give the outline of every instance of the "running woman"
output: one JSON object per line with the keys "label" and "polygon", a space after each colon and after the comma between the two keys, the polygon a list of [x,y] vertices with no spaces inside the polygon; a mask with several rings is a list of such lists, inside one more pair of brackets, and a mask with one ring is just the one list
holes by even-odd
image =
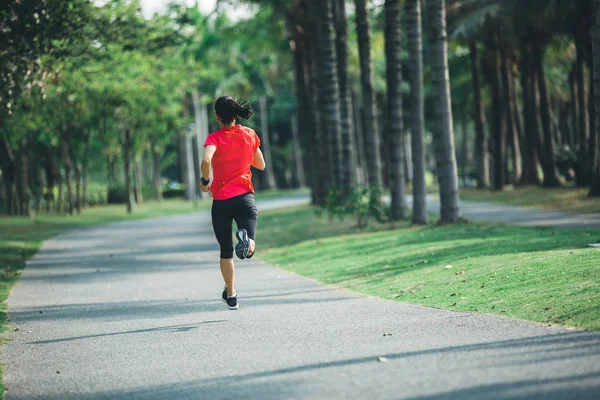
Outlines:
{"label": "running woman", "polygon": [[[232,223],[234,219],[238,228],[236,235],[238,242],[235,247],[235,253],[240,259],[251,258],[255,251],[255,238],[258,214],[255,202],[250,165],[264,171],[265,163],[263,155],[259,147],[260,141],[255,131],[238,123],[239,118],[248,119],[254,114],[251,106],[245,102],[240,103],[231,96],[222,96],[215,101],[215,115],[221,129],[210,134],[205,141],[205,151],[201,166],[201,191],[206,192],[210,189],[213,199],[211,213],[214,233],[220,246],[220,269],[225,282],[222,299],[231,311],[239,308],[234,284],[235,270],[233,259]],[[213,180],[209,181],[211,166],[213,171]]]}

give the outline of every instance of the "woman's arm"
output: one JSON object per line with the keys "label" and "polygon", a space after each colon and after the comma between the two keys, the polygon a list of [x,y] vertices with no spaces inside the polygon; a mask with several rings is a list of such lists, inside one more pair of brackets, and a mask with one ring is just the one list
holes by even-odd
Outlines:
{"label": "woman's arm", "polygon": [[[202,178],[206,181],[208,181],[210,177],[211,162],[216,150],[216,146],[212,145],[207,145],[205,149],[204,155],[201,164],[201,172]],[[200,189],[204,192],[208,192],[210,185],[210,183],[206,185],[201,185]]]}
{"label": "woman's arm", "polygon": [[257,148],[252,160],[251,165],[252,166],[260,170],[264,170],[266,166],[264,158],[260,148]]}

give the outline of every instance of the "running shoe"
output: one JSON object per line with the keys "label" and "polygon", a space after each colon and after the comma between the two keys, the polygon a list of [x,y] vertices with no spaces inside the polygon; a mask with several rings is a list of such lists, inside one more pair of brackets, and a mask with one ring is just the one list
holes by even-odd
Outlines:
{"label": "running shoe", "polygon": [[238,240],[238,244],[236,245],[235,250],[237,257],[241,259],[245,259],[248,256],[250,240],[246,230],[245,229],[241,229],[236,232],[236,236]]}

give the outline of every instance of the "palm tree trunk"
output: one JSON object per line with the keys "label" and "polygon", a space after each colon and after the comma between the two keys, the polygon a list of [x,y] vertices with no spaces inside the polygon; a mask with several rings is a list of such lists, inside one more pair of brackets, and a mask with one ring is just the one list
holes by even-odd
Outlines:
{"label": "palm tree trunk", "polygon": [[385,21],[385,45],[388,109],[388,120],[387,139],[389,154],[389,163],[388,167],[389,185],[391,193],[391,220],[398,220],[406,218],[406,209],[404,167],[404,152],[403,148],[404,142],[402,95],[401,87],[402,83],[402,62],[401,55],[402,47],[401,40],[402,36],[400,0],[386,0],[384,5]]}
{"label": "palm tree trunk", "polygon": [[373,80],[370,37],[369,22],[366,4],[366,0],[355,0],[356,12],[356,28],[357,32],[360,64],[360,69],[363,105],[365,112],[363,133],[367,156],[367,166],[369,185],[382,186],[382,170],[380,142],[375,97],[373,86]]}
{"label": "palm tree trunk", "polygon": [[262,150],[266,161],[266,167],[264,171],[265,183],[265,189],[275,189],[276,187],[275,178],[273,170],[273,159],[271,150],[268,123],[268,115],[267,100],[266,96],[261,96],[259,100],[260,111],[261,133],[260,137]]}
{"label": "palm tree trunk", "polygon": [[520,142],[519,134],[517,128],[517,121],[515,120],[516,110],[515,112],[516,103],[513,103],[514,95],[514,81],[512,75],[512,61],[506,53],[507,52],[502,52],[502,78],[504,93],[505,111],[507,127],[508,127],[507,136],[511,152],[512,170],[513,172],[512,183],[519,185],[522,173],[522,166]]}
{"label": "palm tree trunk", "polygon": [[578,152],[577,156],[578,162],[578,170],[576,176],[576,180],[577,186],[584,187],[589,185],[591,176],[590,165],[588,157],[589,153],[587,148],[589,137],[590,128],[589,124],[588,105],[588,94],[586,88],[588,86],[586,70],[584,60],[582,45],[577,45],[576,69],[577,85],[577,103],[578,116],[577,120],[579,129],[578,136]]}
{"label": "palm tree trunk", "polygon": [[319,18],[320,6],[318,0],[313,0],[308,3],[308,12],[310,24],[310,31],[309,50],[306,54],[309,60],[307,60],[309,81],[306,87],[311,89],[308,95],[310,107],[310,120],[313,132],[315,151],[311,154],[312,164],[315,174],[313,178],[313,196],[312,200],[314,204],[324,205],[327,194],[327,187],[331,178],[328,173],[327,154],[328,154],[327,143],[325,136],[325,127],[321,126],[321,111],[317,105],[319,104],[319,93],[321,89],[318,84],[318,70],[317,66],[319,55],[319,44],[320,37],[319,33],[320,27]]}
{"label": "palm tree trunk", "polygon": [[548,187],[556,187],[561,186],[561,182],[557,172],[554,151],[554,143],[552,135],[551,118],[549,96],[547,88],[546,78],[544,64],[544,58],[545,50],[542,44],[537,40],[533,40],[533,63],[538,82],[540,101],[540,114],[542,125],[544,145],[543,150],[545,154],[542,167],[544,171],[544,175],[543,186]]}
{"label": "palm tree trunk", "polygon": [[521,51],[521,82],[523,101],[524,131],[523,151],[524,157],[522,158],[523,162],[521,181],[520,185],[528,185],[532,184],[539,185],[541,184],[538,167],[538,157],[536,149],[536,139],[538,127],[537,122],[537,110],[535,98],[535,88],[531,64],[530,45],[524,42]]}
{"label": "palm tree trunk", "polygon": [[435,121],[433,131],[434,150],[436,158],[437,176],[439,185],[441,209],[440,216],[441,223],[450,223],[458,221],[460,216],[457,169],[454,142],[454,136],[449,79],[445,0],[428,0],[428,14],[430,21],[430,43],[432,78],[432,88],[434,96]]}
{"label": "palm tree trunk", "polygon": [[479,63],[476,42],[472,39],[469,44],[471,63],[471,71],[474,99],[474,118],[476,138],[475,139],[476,164],[477,168],[477,185],[478,189],[485,189],[489,187],[489,166],[487,142],[484,127],[484,116],[479,69]]}
{"label": "palm tree trunk", "polygon": [[[599,133],[600,111],[600,0],[594,0],[594,14],[592,30],[593,64],[593,80],[594,96],[593,100],[594,106],[595,123],[592,126],[592,134],[598,137]],[[597,159],[596,168],[592,185],[589,192],[589,196],[600,196],[600,163]],[[599,141],[596,142],[597,158],[600,153]]]}
{"label": "palm tree trunk", "polygon": [[339,102],[340,112],[341,158],[340,162],[341,172],[339,178],[339,185],[344,198],[348,195],[354,174],[352,128],[351,111],[351,102],[349,81],[348,74],[348,55],[347,32],[347,21],[345,11],[345,0],[333,0],[333,13],[335,25],[336,37],[336,53],[337,71],[339,83]]}
{"label": "palm tree trunk", "polygon": [[[308,57],[309,45],[305,31],[307,22],[303,21],[303,26],[290,15],[287,15],[286,23],[290,40],[294,63],[295,86],[297,109],[296,120],[295,124],[298,129],[297,145],[300,146],[298,150],[305,149],[305,151],[301,151],[302,158],[301,162],[304,173],[303,174],[302,185],[307,185],[311,188],[314,196],[316,178],[316,167],[310,158],[314,155],[317,150],[315,146],[315,131],[312,127],[312,122],[309,97],[309,88],[310,80],[307,61]],[[306,15],[305,3],[301,3],[299,10],[302,16]]]}
{"label": "palm tree trunk", "polygon": [[423,46],[421,12],[421,0],[406,0],[406,17],[408,41],[408,51],[411,74],[410,78],[411,128],[411,139],[413,170],[413,224],[427,224],[428,218],[426,205],[425,154],[424,131],[424,107],[423,62],[422,56]]}
{"label": "palm tree trunk", "polygon": [[356,164],[358,173],[357,174],[357,184],[364,185],[368,183],[367,169],[366,162],[367,158],[364,140],[362,111],[359,103],[358,96],[354,90],[351,90],[352,108],[354,128],[354,140],[356,144]]}
{"label": "palm tree trunk", "polygon": [[317,66],[318,100],[320,115],[320,124],[326,140],[328,150],[327,157],[329,161],[328,168],[333,187],[339,187],[341,183],[341,151],[340,147],[341,137],[341,114],[339,100],[340,92],[337,69],[335,46],[335,35],[333,29],[333,21],[332,0],[314,1],[318,6],[318,33],[319,33]]}
{"label": "palm tree trunk", "polygon": [[302,188],[305,184],[305,178],[304,167],[302,159],[302,154],[299,135],[298,120],[296,116],[294,115],[291,121],[292,133],[292,149],[294,166],[292,169],[292,184],[294,188]]}

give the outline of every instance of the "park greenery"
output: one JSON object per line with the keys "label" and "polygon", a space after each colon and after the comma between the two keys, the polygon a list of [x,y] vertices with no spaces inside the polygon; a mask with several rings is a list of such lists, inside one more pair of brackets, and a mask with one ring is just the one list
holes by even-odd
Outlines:
{"label": "park greenery", "polygon": [[[167,12],[144,18],[139,0],[92,1],[88,0],[11,0],[0,9],[2,29],[0,56],[0,203],[8,215],[30,215],[46,211],[72,215],[91,205],[123,202],[130,213],[145,200],[184,195],[187,200],[200,200],[198,160],[206,134],[217,128],[210,106],[217,96],[227,93],[252,102],[258,117],[248,123],[258,131],[269,166],[265,172],[254,171],[258,189],[310,186],[313,203],[352,214],[367,197],[371,203],[380,204],[380,194],[389,191],[391,200],[385,216],[393,220],[409,218],[405,197],[410,187],[414,197],[412,222],[427,222],[425,174],[434,173],[441,202],[440,218],[443,223],[460,221],[459,186],[496,190],[524,186],[587,188],[590,196],[600,195],[598,135],[593,78],[596,1],[531,0],[524,5],[517,0],[362,0],[294,1],[219,0],[215,12],[203,16],[196,5],[169,4]],[[246,18],[231,21],[224,9],[243,3],[251,8]]]}
{"label": "park greenery", "polygon": [[598,238],[599,231],[517,227],[486,223],[460,223],[442,226],[410,226],[407,221],[372,224],[359,231],[353,221],[331,224],[326,218],[317,218],[311,206],[266,212],[261,215],[260,249],[257,255],[269,263],[325,283],[386,299],[458,311],[496,314],[509,317],[589,329],[600,329],[600,310],[597,305],[600,298],[598,258],[598,250],[585,246]]}

